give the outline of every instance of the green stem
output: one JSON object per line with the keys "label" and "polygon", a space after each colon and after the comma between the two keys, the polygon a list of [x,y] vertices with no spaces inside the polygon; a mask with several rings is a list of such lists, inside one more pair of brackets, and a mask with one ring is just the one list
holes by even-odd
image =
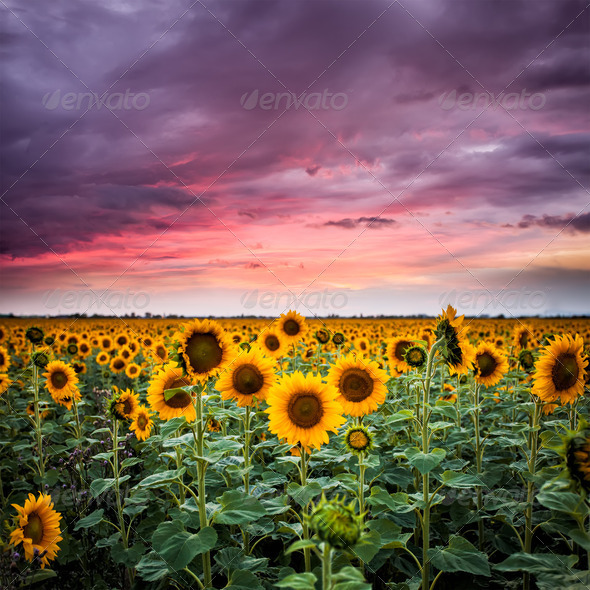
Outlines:
{"label": "green stem", "polygon": [[332,549],[328,543],[324,543],[322,561],[322,586],[323,590],[330,590],[331,586],[331,574],[332,566],[331,559],[332,559],[331,555]]}
{"label": "green stem", "polygon": [[[44,478],[45,471],[43,455],[41,421],[39,407],[39,393],[38,370],[37,365],[33,364],[33,381],[34,401],[35,423],[35,427],[37,443],[38,471],[42,479]],[[33,344],[33,352],[36,350]]]}
{"label": "green stem", "polygon": [[[529,477],[527,481],[527,506],[525,512],[525,553],[532,553],[532,545],[533,535],[532,524],[533,510],[532,508],[534,496],[534,483],[532,479],[536,472],[537,455],[538,447],[538,436],[537,427],[539,423],[541,406],[538,400],[535,400],[535,405],[531,421],[530,444],[530,455],[528,463]],[[531,586],[530,573],[525,572],[523,582],[523,590],[529,590]]]}
{"label": "green stem", "polygon": [[[176,447],[176,464],[178,470],[182,467],[182,454],[179,447]],[[182,484],[179,484],[179,493],[180,503],[184,505],[185,499],[185,490]],[[181,435],[180,434],[180,428],[177,432],[177,436]]]}
{"label": "green stem", "polygon": [[[250,495],[250,479],[249,475],[250,455],[250,432],[251,410],[251,406],[246,406],[246,410],[244,420],[244,445],[243,449],[244,461],[244,473],[243,477],[245,494]],[[250,548],[250,537],[248,532],[243,531],[244,546],[245,555],[249,554]]]}
{"label": "green stem", "polygon": [[[206,513],[206,502],[205,479],[207,463],[203,458],[204,454],[204,442],[203,405],[202,396],[204,388],[198,387],[196,397],[196,421],[197,435],[196,439],[197,447],[198,489],[199,510],[200,528],[202,529],[208,526],[208,521]],[[211,587],[212,578],[211,577],[211,561],[210,552],[208,551],[202,555],[204,579],[204,588]]]}
{"label": "green stem", "polygon": [[118,442],[118,428],[119,426],[117,418],[113,418],[113,430],[112,434],[113,446],[113,467],[115,482],[115,492],[119,526],[121,531],[122,541],[124,549],[128,549],[128,541],[124,519],[119,487],[120,469],[118,458],[119,443]]}
{"label": "green stem", "polygon": [[[480,423],[479,400],[479,396],[480,388],[478,384],[474,384],[474,395],[473,399],[474,405],[473,417],[475,432],[476,470],[478,480],[480,480],[482,469],[482,461],[483,457],[480,433]],[[478,536],[479,550],[483,552],[484,540],[484,529],[483,522],[480,517],[478,521]],[[480,486],[476,486],[477,500],[477,506],[478,516],[483,508],[482,487]]]}
{"label": "green stem", "polygon": [[[425,473],[422,477],[423,495],[424,507],[423,511],[422,524],[423,535],[422,544],[422,590],[429,590],[430,572],[430,567],[428,555],[429,550],[430,516],[429,473]],[[434,344],[429,352],[424,387],[424,393],[422,407],[422,452],[427,455],[429,451],[428,423],[430,414],[428,410],[431,383],[433,375],[433,362],[436,351],[442,340],[439,340]]]}
{"label": "green stem", "polygon": [[[307,475],[308,461],[306,458],[306,452],[304,448],[300,448],[301,468],[300,467],[301,483],[302,487],[307,486]],[[306,541],[310,539],[307,521],[307,505],[303,509],[303,539]],[[304,554],[305,572],[311,572],[311,553],[309,547],[304,547]]]}

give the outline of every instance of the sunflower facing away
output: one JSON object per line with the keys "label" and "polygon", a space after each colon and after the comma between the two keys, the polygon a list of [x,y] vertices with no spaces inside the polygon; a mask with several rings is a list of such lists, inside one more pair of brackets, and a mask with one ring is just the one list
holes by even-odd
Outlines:
{"label": "sunflower facing away", "polygon": [[112,402],[111,403],[111,412],[118,420],[130,420],[134,419],[140,405],[139,398],[139,394],[135,394],[128,389],[121,391],[115,386],[113,386],[114,393]]}
{"label": "sunflower facing away", "polygon": [[341,357],[331,368],[327,377],[327,382],[336,389],[339,395],[336,399],[342,406],[344,413],[351,416],[358,417],[375,412],[380,404],[385,401],[387,390],[386,384],[389,378],[386,372],[379,368],[376,362],[367,359],[349,355]]}
{"label": "sunflower facing away", "polygon": [[583,395],[586,372],[585,367],[589,362],[582,357],[583,347],[583,339],[578,335],[572,336],[567,334],[563,336],[558,336],[546,346],[535,365],[534,381],[532,392],[545,402],[554,402],[560,399],[562,404],[573,403],[579,396]]}
{"label": "sunflower facing away", "polygon": [[469,343],[467,339],[466,332],[461,326],[465,316],[456,317],[456,310],[450,305],[437,318],[435,333],[437,340],[442,340],[439,350],[440,354],[448,365],[450,375],[456,375],[467,374],[474,359],[475,354],[475,350]]}
{"label": "sunflower facing away", "polygon": [[52,396],[56,401],[61,398],[70,396],[77,388],[78,379],[74,370],[71,366],[59,360],[49,362],[46,368],[46,372],[42,374],[46,379],[46,387]]}
{"label": "sunflower facing away", "polygon": [[133,430],[138,440],[143,441],[150,437],[151,430],[153,426],[153,422],[150,417],[150,412],[145,406],[140,405],[137,410],[133,421],[130,425],[130,430]]}
{"label": "sunflower facing away", "polygon": [[499,383],[508,370],[508,361],[505,355],[493,345],[482,341],[478,346],[475,352],[475,359],[473,363],[474,371],[474,377],[476,382],[487,387],[495,385]]}
{"label": "sunflower facing away", "polygon": [[536,344],[533,329],[531,326],[525,324],[519,323],[515,328],[513,332],[513,340],[512,345],[518,350],[527,349],[531,349],[535,348]]}
{"label": "sunflower facing away", "polygon": [[300,371],[284,377],[270,389],[267,397],[269,420],[269,430],[280,438],[286,438],[288,443],[292,445],[300,444],[308,452],[310,447],[320,448],[322,443],[329,443],[328,430],[334,432],[346,421],[342,414],[342,407],[336,400],[338,393],[335,387],[322,383],[320,375],[309,374],[305,377]]}
{"label": "sunflower facing away", "polygon": [[277,359],[285,355],[287,341],[283,335],[276,330],[268,329],[257,337],[256,344],[265,355]]}
{"label": "sunflower facing away", "polygon": [[35,550],[38,551],[42,569],[56,557],[56,553],[60,550],[58,542],[62,540],[59,522],[62,516],[53,509],[53,504],[49,495],[39,493],[39,497],[35,499],[34,495],[30,494],[23,507],[16,504],[11,504],[18,511],[18,527],[11,533],[10,544],[16,546],[22,542],[26,559],[32,562],[35,556]]}
{"label": "sunflower facing away", "polygon": [[413,343],[415,339],[404,337],[398,337],[391,339],[387,342],[386,353],[389,361],[390,367],[394,369],[398,372],[403,372],[411,369],[410,365],[406,362],[405,354],[409,349],[413,347]]}
{"label": "sunflower facing away", "polygon": [[183,326],[180,331],[176,333],[174,340],[176,340],[179,363],[191,379],[198,381],[205,381],[211,376],[215,375],[229,364],[235,353],[231,342],[220,325],[214,321],[205,319],[201,321],[197,320]]}
{"label": "sunflower facing away", "polygon": [[176,363],[170,363],[162,367],[153,378],[147,391],[147,400],[152,410],[158,413],[161,420],[168,420],[175,417],[184,416],[187,422],[192,422],[196,420],[196,411],[193,403],[193,399],[192,395],[185,391],[180,390],[170,395],[165,392],[193,385],[189,378],[183,375],[182,369]]}
{"label": "sunflower facing away", "polygon": [[294,344],[301,340],[305,336],[307,329],[305,318],[293,310],[291,310],[285,314],[281,314],[278,320],[278,330],[286,340],[288,344]]}
{"label": "sunflower facing away", "polygon": [[235,400],[239,407],[252,405],[254,396],[258,400],[264,400],[270,388],[275,383],[274,362],[270,359],[264,357],[260,351],[254,348],[239,355],[224,372],[217,382],[216,387],[224,400]]}

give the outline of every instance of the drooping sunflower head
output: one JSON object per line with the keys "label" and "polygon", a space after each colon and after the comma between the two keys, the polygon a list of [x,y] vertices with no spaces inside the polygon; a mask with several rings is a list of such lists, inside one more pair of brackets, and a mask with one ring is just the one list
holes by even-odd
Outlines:
{"label": "drooping sunflower head", "polygon": [[147,400],[152,410],[158,413],[161,420],[168,420],[175,417],[184,416],[187,422],[193,422],[196,418],[196,412],[193,401],[193,395],[184,389],[194,385],[190,378],[184,374],[180,366],[175,363],[170,363],[163,366],[151,380],[147,393]]}
{"label": "drooping sunflower head", "polygon": [[201,321],[197,320],[183,326],[174,338],[175,342],[176,356],[178,363],[189,377],[193,380],[202,382],[217,374],[228,365],[235,355],[234,347],[222,328],[216,321],[206,319]]}
{"label": "drooping sunflower head", "polygon": [[130,430],[134,432],[138,440],[143,441],[150,437],[151,430],[153,426],[153,422],[151,419],[149,410],[145,406],[140,405],[137,410],[133,421],[130,426]]}
{"label": "drooping sunflower head", "polygon": [[304,317],[293,310],[289,310],[286,314],[281,314],[278,320],[278,325],[277,329],[286,341],[289,344],[296,343],[304,337],[307,331],[307,325]]}
{"label": "drooping sunflower head", "polygon": [[25,337],[28,341],[35,345],[39,344],[43,342],[44,336],[44,332],[40,327],[36,326],[31,326],[26,330]]}
{"label": "drooping sunflower head", "polygon": [[574,402],[579,396],[583,395],[586,372],[585,368],[589,362],[582,357],[583,347],[583,341],[579,335],[572,336],[567,334],[562,336],[557,336],[544,348],[540,357],[535,365],[534,381],[532,392],[545,402],[554,402],[560,399],[562,404],[569,404]]}
{"label": "drooping sunflower head", "polygon": [[323,328],[316,330],[315,336],[316,340],[321,344],[325,344],[329,342],[330,340],[330,333],[327,329]]}
{"label": "drooping sunflower head", "polygon": [[387,392],[386,384],[388,380],[387,373],[380,368],[375,361],[371,361],[366,358],[350,355],[341,357],[330,369],[327,378],[327,382],[338,391],[337,401],[342,405],[344,413],[356,417],[363,416],[375,412],[385,400]]}
{"label": "drooping sunflower head", "polygon": [[41,351],[37,351],[32,354],[31,357],[33,364],[40,368],[45,369],[50,361],[49,355],[45,352]]}
{"label": "drooping sunflower head", "polygon": [[344,500],[337,497],[328,501],[323,494],[320,502],[312,508],[309,518],[309,526],[318,536],[324,542],[335,548],[342,550],[350,550],[358,541],[361,535],[361,516],[356,513],[354,501],[347,505]]}
{"label": "drooping sunflower head", "polygon": [[60,549],[58,543],[62,540],[59,522],[62,516],[53,509],[53,504],[50,496],[40,492],[37,499],[31,493],[23,506],[11,504],[17,511],[17,525],[10,535],[10,544],[16,547],[22,542],[25,553],[25,558],[31,562],[38,556],[42,570],[51,561],[55,559],[57,553]]}
{"label": "drooping sunflower head", "polygon": [[76,388],[78,379],[73,368],[69,365],[59,360],[56,360],[49,363],[46,367],[46,372],[42,374],[46,379],[46,387],[53,396],[62,397],[67,395]]}
{"label": "drooping sunflower head", "polygon": [[248,351],[240,353],[224,371],[216,384],[216,389],[221,392],[222,398],[226,400],[236,400],[238,407],[249,406],[254,403],[254,397],[258,400],[265,400],[270,387],[275,383],[274,361],[263,356],[259,349],[253,348]]}
{"label": "drooping sunflower head", "polygon": [[121,391],[115,385],[113,388],[113,398],[110,407],[111,414],[116,418],[120,420],[133,420],[139,407],[139,395],[134,393],[128,389]]}
{"label": "drooping sunflower head", "polygon": [[271,388],[267,396],[267,402],[269,406],[266,411],[269,415],[269,430],[280,438],[285,438],[289,444],[294,445],[300,444],[307,452],[310,447],[320,448],[322,444],[329,442],[328,431],[334,432],[346,421],[342,415],[342,407],[336,400],[338,393],[335,388],[322,382],[321,377],[317,375],[309,374],[305,376],[299,371],[285,376]]}
{"label": "drooping sunflower head", "polygon": [[346,431],[344,439],[346,449],[352,454],[359,455],[365,452],[368,452],[374,448],[373,436],[367,427],[361,425],[356,426],[350,426]]}
{"label": "drooping sunflower head", "polygon": [[278,330],[268,329],[257,336],[256,344],[265,355],[277,359],[286,355],[286,347],[287,341],[281,333]]}
{"label": "drooping sunflower head", "polygon": [[534,370],[535,360],[532,350],[524,349],[519,353],[518,357],[518,361],[521,367],[525,372],[530,373]]}
{"label": "drooping sunflower head", "polygon": [[456,310],[449,304],[447,308],[437,318],[437,322],[435,330],[435,334],[437,341],[441,341],[439,348],[439,352],[449,367],[455,367],[459,368],[461,373],[467,372],[470,363],[464,358],[464,349],[467,347],[466,332],[462,327],[464,316],[456,317]]}
{"label": "drooping sunflower head", "polygon": [[478,346],[475,352],[475,358],[473,362],[474,372],[474,377],[476,382],[485,386],[492,386],[497,384],[508,371],[508,361],[505,355],[493,345],[482,341]]}
{"label": "drooping sunflower head", "polygon": [[534,335],[534,329],[530,326],[519,322],[517,326],[514,328],[513,335],[513,341],[512,343],[516,350],[533,349],[536,345],[536,341]]}

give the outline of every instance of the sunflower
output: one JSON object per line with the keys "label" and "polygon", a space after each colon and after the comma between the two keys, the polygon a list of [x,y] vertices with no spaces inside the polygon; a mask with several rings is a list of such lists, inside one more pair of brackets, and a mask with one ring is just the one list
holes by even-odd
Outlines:
{"label": "sunflower", "polygon": [[137,438],[139,441],[145,440],[150,437],[151,430],[153,426],[153,422],[150,417],[150,413],[146,407],[140,405],[137,410],[133,421],[130,426],[130,430],[134,431]]}
{"label": "sunflower", "polygon": [[102,336],[99,340],[99,344],[103,351],[110,351],[113,347],[113,343],[112,339],[108,336]]}
{"label": "sunflower", "polygon": [[105,365],[109,363],[110,357],[108,353],[103,351],[104,352],[100,352],[96,357],[96,360],[97,364],[101,365]]}
{"label": "sunflower", "polygon": [[171,363],[163,366],[153,378],[147,391],[147,400],[152,410],[158,412],[160,419],[165,420],[184,415],[187,422],[192,422],[196,420],[196,413],[193,402],[193,398],[191,394],[182,390],[167,396],[165,391],[178,389],[192,385],[191,379],[183,375],[182,370],[177,364]]}
{"label": "sunflower", "polygon": [[523,349],[518,356],[518,361],[523,371],[530,373],[534,370],[535,360],[532,351],[527,349]]}
{"label": "sunflower", "polygon": [[10,362],[10,357],[8,352],[6,348],[2,346],[0,346],[0,372],[4,372],[8,369]]}
{"label": "sunflower", "polygon": [[403,372],[408,370],[412,367],[407,363],[405,355],[408,350],[412,348],[415,339],[406,337],[397,337],[387,341],[386,350],[386,354],[388,358],[391,369],[392,368],[399,372]]}
{"label": "sunflower", "polygon": [[293,310],[289,310],[286,314],[281,314],[278,320],[278,331],[282,334],[284,339],[286,339],[287,344],[294,344],[301,340],[305,336],[307,329],[305,318]]}
{"label": "sunflower", "polygon": [[366,355],[370,353],[370,343],[366,338],[362,337],[358,338],[354,341],[355,350],[362,355]]}
{"label": "sunflower", "polygon": [[474,371],[474,377],[476,382],[487,387],[495,385],[499,383],[508,370],[508,361],[505,355],[493,345],[482,341],[478,346],[475,352],[475,359],[473,363]]}
{"label": "sunflower", "polygon": [[129,363],[125,369],[125,372],[128,377],[133,379],[138,377],[139,376],[141,372],[141,368],[138,364],[134,363]]}
{"label": "sunflower", "polygon": [[258,336],[256,343],[259,348],[266,356],[270,356],[277,359],[285,355],[286,345],[287,343],[285,338],[277,331],[272,329],[268,329]]}
{"label": "sunflower", "polygon": [[590,430],[584,429],[572,434],[566,444],[565,458],[567,467],[571,476],[587,493],[590,492]]}
{"label": "sunflower", "polygon": [[315,336],[316,340],[321,344],[325,344],[329,342],[330,340],[330,333],[328,329],[323,328],[316,330]]}
{"label": "sunflower", "polygon": [[450,394],[445,394],[439,397],[440,402],[441,401],[445,401],[451,403],[455,403],[457,400],[457,394],[452,393]]}
{"label": "sunflower", "polygon": [[513,335],[513,346],[519,350],[526,349],[531,349],[535,348],[536,342],[535,344],[534,332],[532,327],[528,325],[520,323],[514,330]]}
{"label": "sunflower", "polygon": [[369,451],[373,449],[373,437],[369,430],[364,425],[359,425],[357,426],[352,426],[348,428],[345,434],[345,447],[351,454],[359,455],[366,451]]}
{"label": "sunflower", "polygon": [[115,338],[115,344],[119,347],[126,347],[129,342],[129,336],[125,333],[119,333]]}
{"label": "sunflower", "polygon": [[583,347],[583,341],[579,335],[572,336],[568,334],[562,336],[558,336],[545,347],[540,358],[535,365],[534,381],[532,392],[545,402],[554,402],[560,399],[562,404],[573,403],[579,396],[583,395],[586,372],[585,367],[589,362],[582,357]]}
{"label": "sunflower", "polygon": [[20,543],[24,545],[25,556],[28,561],[34,561],[36,550],[40,559],[42,569],[55,558],[57,553],[60,549],[58,543],[62,540],[59,522],[62,516],[53,509],[53,504],[50,496],[40,492],[38,499],[31,493],[22,507],[16,504],[11,504],[18,511],[18,527],[10,534],[10,544],[16,547]]}
{"label": "sunflower", "polygon": [[252,405],[254,396],[258,400],[264,400],[270,388],[275,383],[274,362],[267,358],[257,349],[251,349],[250,351],[242,353],[224,372],[217,382],[216,387],[224,400],[235,400],[239,407]]}
{"label": "sunflower", "polygon": [[11,383],[12,383],[7,374],[3,373],[0,373],[0,395],[6,391],[9,387]]}
{"label": "sunflower", "polygon": [[456,310],[449,304],[447,308],[437,318],[435,333],[437,341],[441,341],[440,345],[439,352],[448,366],[450,375],[456,375],[467,374],[474,359],[475,354],[475,350],[469,343],[467,339],[466,332],[461,326],[465,316],[456,317]]}
{"label": "sunflower", "polygon": [[59,398],[69,397],[72,391],[77,391],[76,385],[78,381],[75,371],[71,366],[58,359],[49,363],[46,368],[47,370],[43,375],[46,379],[46,387],[52,396],[57,402]]}
{"label": "sunflower", "polygon": [[156,342],[154,346],[150,350],[149,352],[152,357],[155,357],[154,360],[159,363],[163,363],[167,361],[169,355],[168,350],[163,342]]}
{"label": "sunflower", "polygon": [[379,368],[376,362],[349,355],[342,357],[331,367],[327,377],[327,382],[336,389],[339,394],[336,399],[342,406],[344,413],[351,416],[358,417],[375,412],[380,404],[384,402],[386,397],[388,376],[386,372]]}
{"label": "sunflower", "polygon": [[332,341],[336,346],[340,346],[344,343],[346,339],[344,335],[340,332],[335,332],[332,338]]}
{"label": "sunflower", "polygon": [[140,405],[139,400],[139,394],[135,394],[128,389],[121,391],[115,386],[113,386],[114,394],[111,404],[111,412],[117,419],[124,420],[134,419]]}
{"label": "sunflower", "polygon": [[126,361],[123,357],[119,356],[115,356],[110,362],[109,366],[111,371],[116,374],[119,374],[125,371],[126,365]]}
{"label": "sunflower", "polygon": [[342,414],[342,407],[336,400],[338,392],[335,388],[322,382],[320,376],[309,374],[305,377],[300,371],[285,376],[271,388],[267,396],[269,420],[269,430],[280,438],[286,438],[288,443],[292,445],[299,443],[307,451],[312,447],[320,448],[322,443],[329,443],[328,430],[334,432],[346,421]]}
{"label": "sunflower", "polygon": [[201,321],[197,320],[183,326],[175,336],[179,364],[190,378],[197,381],[206,381],[210,376],[214,376],[228,365],[234,354],[233,346],[218,322],[206,319]]}

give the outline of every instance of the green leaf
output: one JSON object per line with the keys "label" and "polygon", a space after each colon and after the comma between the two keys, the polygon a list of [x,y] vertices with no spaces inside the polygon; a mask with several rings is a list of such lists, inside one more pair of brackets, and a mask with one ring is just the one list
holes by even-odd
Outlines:
{"label": "green leaf", "polygon": [[171,419],[165,422],[162,426],[160,430],[160,435],[162,438],[166,438],[176,431],[182,426],[187,423],[184,416],[180,416]]}
{"label": "green leaf", "polygon": [[49,569],[40,569],[42,570],[37,570],[31,573],[29,571],[26,576],[26,586],[32,585],[42,581],[45,581],[57,577],[57,573],[53,570]]}
{"label": "green leaf", "polygon": [[160,558],[156,552],[153,551],[145,555],[144,555],[136,567],[137,572],[142,579],[146,581],[156,581],[165,576],[168,572],[168,567],[165,561]]}
{"label": "green leaf", "polygon": [[350,566],[348,566],[343,568],[337,573],[332,576],[334,584],[333,586],[333,590],[372,590],[372,585],[365,582],[363,574],[357,569]]}
{"label": "green leaf", "polygon": [[115,478],[109,478],[103,479],[99,478],[92,481],[90,485],[90,491],[93,497],[97,497],[98,496],[108,489],[113,488],[116,482]]}
{"label": "green leaf", "polygon": [[262,516],[266,515],[266,511],[258,499],[237,490],[231,490],[225,492],[218,500],[222,507],[220,511],[215,514],[214,519],[216,523],[229,525],[236,524],[245,524],[258,519]]}
{"label": "green leaf", "polygon": [[164,471],[162,472],[156,473],[145,478],[137,484],[137,487],[142,488],[159,487],[166,486],[174,482],[177,482],[181,476],[185,473],[187,467],[181,467],[180,469]]}
{"label": "green leaf", "polygon": [[449,540],[449,547],[442,549],[439,547],[434,548],[429,551],[429,556],[433,565],[440,570],[447,572],[452,572],[463,571],[477,575],[490,576],[491,574],[486,554],[478,551],[470,542],[459,536],[451,536]]}
{"label": "green leaf", "polygon": [[373,559],[378,552],[381,546],[381,540],[380,535],[376,530],[372,530],[363,534],[358,542],[351,549],[352,553],[358,558],[362,560],[363,562],[368,563]]}
{"label": "green leaf", "polygon": [[301,551],[306,548],[311,548],[316,546],[314,542],[310,540],[299,540],[290,545],[290,546],[285,552],[285,556],[293,552],[301,550]]}
{"label": "green leaf", "polygon": [[76,531],[82,528],[88,528],[96,525],[101,522],[103,518],[104,510],[100,509],[96,510],[89,515],[79,520],[74,529]]}
{"label": "green leaf", "polygon": [[279,588],[285,588],[295,590],[314,590],[317,579],[315,575],[311,573],[302,573],[300,574],[292,574],[275,583],[274,585]]}
{"label": "green leaf", "polygon": [[367,498],[367,503],[373,506],[383,506],[395,513],[405,513],[413,511],[413,506],[410,504],[409,497],[406,493],[400,492],[390,494],[385,490],[377,486],[376,486],[371,489],[371,494],[369,498]]}
{"label": "green leaf", "polygon": [[412,466],[417,468],[423,476],[439,465],[441,461],[446,457],[446,451],[437,447],[428,453],[423,453],[416,447],[412,447],[405,450],[405,455]]}
{"label": "green leaf", "polygon": [[125,459],[124,459],[121,464],[121,469],[123,469],[143,462],[142,458],[136,457],[129,457]]}
{"label": "green leaf", "polygon": [[367,527],[369,530],[379,532],[380,538],[381,548],[386,549],[405,547],[407,542],[411,537],[413,533],[401,533],[402,529],[399,525],[388,519],[384,518],[374,519],[367,522]]}
{"label": "green leaf", "polygon": [[590,535],[585,531],[578,529],[574,529],[567,532],[568,536],[574,540],[580,546],[587,551],[590,551]]}
{"label": "green leaf", "polygon": [[588,513],[588,509],[583,499],[577,494],[571,492],[561,491],[540,491],[536,497],[541,504],[547,508],[561,512],[579,516],[583,516]]}
{"label": "green leaf", "polygon": [[515,553],[499,564],[493,566],[495,570],[502,571],[528,571],[534,574],[545,573],[543,572],[555,573],[559,572],[566,573],[571,573],[571,569],[578,560],[578,557],[574,555],[557,555],[553,553],[536,553],[532,554],[522,553]]}
{"label": "green leaf", "polygon": [[184,530],[182,523],[178,521],[165,521],[159,525],[152,537],[152,547],[170,567],[173,571],[179,571],[188,565],[195,557],[212,549],[217,541],[217,532],[211,527],[205,527],[196,534],[192,534]]}
{"label": "green leaf", "polygon": [[226,590],[252,590],[262,588],[259,580],[252,572],[242,569],[234,570],[230,577]]}
{"label": "green leaf", "polygon": [[291,482],[287,488],[287,493],[303,508],[307,506],[311,500],[322,492],[322,488],[318,482],[311,482],[305,486],[302,486],[295,482]]}
{"label": "green leaf", "polygon": [[442,483],[451,488],[467,489],[471,489],[478,486],[482,486],[484,482],[480,478],[475,475],[447,470],[448,471],[443,472],[441,476]]}

